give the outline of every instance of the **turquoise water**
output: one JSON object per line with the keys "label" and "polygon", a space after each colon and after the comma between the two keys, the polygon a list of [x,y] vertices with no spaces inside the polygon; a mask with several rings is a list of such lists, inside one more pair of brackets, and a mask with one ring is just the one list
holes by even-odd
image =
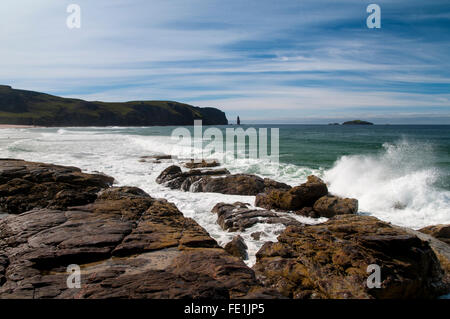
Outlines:
{"label": "turquoise water", "polygon": [[[242,125],[243,129],[279,128],[279,164],[264,159],[236,160],[223,164],[233,173],[253,173],[294,185],[304,182],[308,175],[315,174],[327,181],[330,192],[340,196],[358,198],[360,212],[400,225],[416,228],[439,223],[450,223],[450,126],[414,125],[339,126],[325,125],[262,125],[250,126]],[[155,178],[169,163],[164,162],[150,166],[139,162],[139,156],[161,153],[182,156],[189,147],[170,138],[175,127],[110,127],[104,128],[89,127],[77,128],[4,129],[0,131],[0,156],[78,166],[87,171],[102,171],[115,177],[123,184],[139,186],[152,194],[169,198],[193,213],[203,212],[223,198],[218,195],[197,197],[193,194],[169,193],[154,182]],[[225,137],[225,130],[237,126],[218,126]],[[191,133],[194,127],[186,127]],[[204,141],[203,146],[208,145],[209,141]],[[203,127],[204,131],[212,127]]]}
{"label": "turquoise water", "polygon": [[[436,185],[450,191],[450,126],[446,125],[384,125],[362,126],[308,125],[243,125],[239,126],[245,130],[252,127],[257,129],[264,128],[279,128],[280,162],[320,170],[331,168],[340,157],[352,155],[376,155],[384,152],[386,144],[397,145],[402,148],[399,152],[399,162],[404,161],[407,165],[414,163],[418,167],[435,169],[439,171],[439,177],[436,181]],[[107,132],[112,135],[116,133],[143,136],[170,136],[175,127],[167,126],[165,127],[128,128],[111,128]],[[237,126],[216,126],[222,130],[224,137],[226,128],[237,128]],[[194,136],[192,127],[186,127],[191,131]],[[100,127],[100,133],[106,130]],[[75,129],[71,129],[83,131],[83,128]],[[203,130],[210,127],[204,126]]]}

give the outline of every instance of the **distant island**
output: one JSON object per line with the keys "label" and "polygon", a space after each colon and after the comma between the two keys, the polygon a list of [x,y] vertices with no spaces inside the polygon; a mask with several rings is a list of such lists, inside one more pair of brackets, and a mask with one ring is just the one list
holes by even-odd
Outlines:
{"label": "distant island", "polygon": [[38,92],[14,89],[10,86],[0,85],[0,124],[17,125],[50,126],[139,126],[172,125],[193,125],[195,119],[201,119],[204,125],[227,125],[228,121],[224,112],[212,107],[197,107],[172,101],[144,101],[114,102],[86,101],[79,99],[65,98]]}
{"label": "distant island", "polygon": [[351,121],[348,121],[343,123],[342,125],[374,125],[373,123],[365,121],[359,120],[355,120]]}

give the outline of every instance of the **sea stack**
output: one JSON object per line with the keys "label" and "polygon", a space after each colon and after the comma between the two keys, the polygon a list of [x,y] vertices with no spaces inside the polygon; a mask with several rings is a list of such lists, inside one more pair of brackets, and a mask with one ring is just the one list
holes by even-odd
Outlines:
{"label": "sea stack", "polygon": [[240,125],[240,119],[238,115],[237,120],[237,125]]}

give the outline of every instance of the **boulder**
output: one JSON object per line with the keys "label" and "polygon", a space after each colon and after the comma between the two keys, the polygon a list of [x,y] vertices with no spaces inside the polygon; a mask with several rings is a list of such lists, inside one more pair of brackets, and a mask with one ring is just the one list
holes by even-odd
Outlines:
{"label": "boulder", "polygon": [[233,256],[237,257],[244,260],[248,259],[248,255],[247,250],[248,248],[243,238],[239,235],[238,235],[233,238],[233,240],[225,245],[224,249]]}
{"label": "boulder", "polygon": [[207,177],[203,178],[196,183],[195,192],[209,192],[236,195],[255,195],[261,192],[270,190],[274,188],[283,189],[287,189],[290,187],[283,183],[279,183],[269,179],[264,179],[255,175],[245,174],[237,174],[221,177]]}
{"label": "boulder", "polygon": [[175,165],[171,165],[162,171],[158,177],[157,176],[156,182],[160,184],[167,182],[174,179],[175,178],[181,174],[182,174],[182,171],[180,167]]}
{"label": "boulder", "polygon": [[164,185],[172,189],[182,189],[186,191],[190,189],[192,183],[198,180],[202,177],[207,176],[216,176],[227,175],[231,173],[226,169],[195,169],[183,172],[180,167],[175,165],[171,165],[161,172],[161,174],[157,177],[156,182]]}
{"label": "boulder", "polygon": [[268,209],[293,210],[299,210],[305,207],[312,207],[316,200],[323,196],[328,194],[328,190],[326,184],[319,178],[313,175],[308,177],[307,182],[288,190],[272,189],[260,194],[256,195],[255,206],[256,206]]}
{"label": "boulder", "polygon": [[[335,216],[325,223],[317,225],[289,226],[278,238],[278,243],[267,242],[257,254],[257,261],[253,268],[265,287],[275,288],[286,297],[297,298],[378,298],[434,298],[448,292],[449,288],[444,281],[444,273],[436,256],[429,244],[403,229],[381,221],[373,217],[348,214]],[[367,283],[373,271],[368,265],[379,265],[381,277],[380,288],[369,288]]]}
{"label": "boulder", "polygon": [[427,234],[444,242],[450,245],[450,224],[444,225],[439,225],[429,226],[418,230],[421,232]]}
{"label": "boulder", "polygon": [[238,231],[242,231],[253,226],[258,223],[275,224],[282,224],[286,226],[293,225],[303,225],[292,217],[283,215],[279,213],[271,211],[258,209],[253,209],[249,208],[249,204],[238,202],[233,204],[221,203],[216,204],[211,212],[217,214],[217,222],[223,230],[227,230],[231,232]]}
{"label": "boulder", "polygon": [[273,180],[249,174],[237,174],[231,175],[227,169],[194,169],[184,172],[178,166],[172,165],[165,169],[156,179],[157,183],[163,184],[172,189],[180,189],[185,191],[198,192],[209,192],[236,195],[255,195],[261,192],[267,192],[274,189],[289,190],[290,186],[286,184],[277,182]]}
{"label": "boulder", "polygon": [[71,206],[81,205],[93,202],[96,198],[99,191],[109,187],[113,184],[114,178],[100,174],[90,174],[82,173],[79,168],[22,161],[23,160],[3,159],[0,162],[0,209],[10,214],[18,214],[37,207],[43,208],[62,209]]}
{"label": "boulder", "polygon": [[314,204],[313,208],[316,213],[320,216],[329,218],[336,215],[351,214],[355,214],[358,210],[358,202],[356,199],[346,198],[342,198],[335,196],[330,195],[326,195],[318,199]]}

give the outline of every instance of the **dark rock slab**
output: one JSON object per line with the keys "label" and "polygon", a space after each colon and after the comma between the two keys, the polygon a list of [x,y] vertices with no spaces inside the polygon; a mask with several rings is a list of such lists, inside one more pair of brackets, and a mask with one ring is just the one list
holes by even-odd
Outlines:
{"label": "dark rock slab", "polygon": [[220,166],[220,164],[218,161],[214,160],[191,160],[191,161],[184,163],[184,167],[191,169],[203,168],[216,167]]}
{"label": "dark rock slab", "polygon": [[70,206],[83,205],[95,201],[98,192],[103,189],[110,187],[114,182],[113,178],[105,175],[97,174],[89,174],[83,173],[78,168],[22,161],[21,160],[4,159],[0,161],[0,208],[5,212],[12,214],[18,214],[37,207],[44,208],[63,209]]}
{"label": "dark rock slab", "polygon": [[175,165],[172,165],[165,169],[156,179],[157,183],[163,184],[172,189],[181,189],[185,191],[198,192],[209,192],[236,195],[255,195],[261,192],[269,191],[274,189],[287,190],[291,188],[289,185],[277,182],[273,180],[249,174],[237,174],[231,175],[229,171],[225,169],[193,169],[186,172],[182,172],[181,168]]}
{"label": "dark rock slab", "polygon": [[242,231],[253,226],[258,223],[275,224],[279,223],[286,226],[293,225],[303,225],[294,218],[288,216],[282,215],[279,213],[271,211],[258,209],[254,209],[248,208],[249,204],[238,202],[233,204],[221,203],[216,204],[211,212],[217,214],[217,222],[222,229],[230,231]]}

